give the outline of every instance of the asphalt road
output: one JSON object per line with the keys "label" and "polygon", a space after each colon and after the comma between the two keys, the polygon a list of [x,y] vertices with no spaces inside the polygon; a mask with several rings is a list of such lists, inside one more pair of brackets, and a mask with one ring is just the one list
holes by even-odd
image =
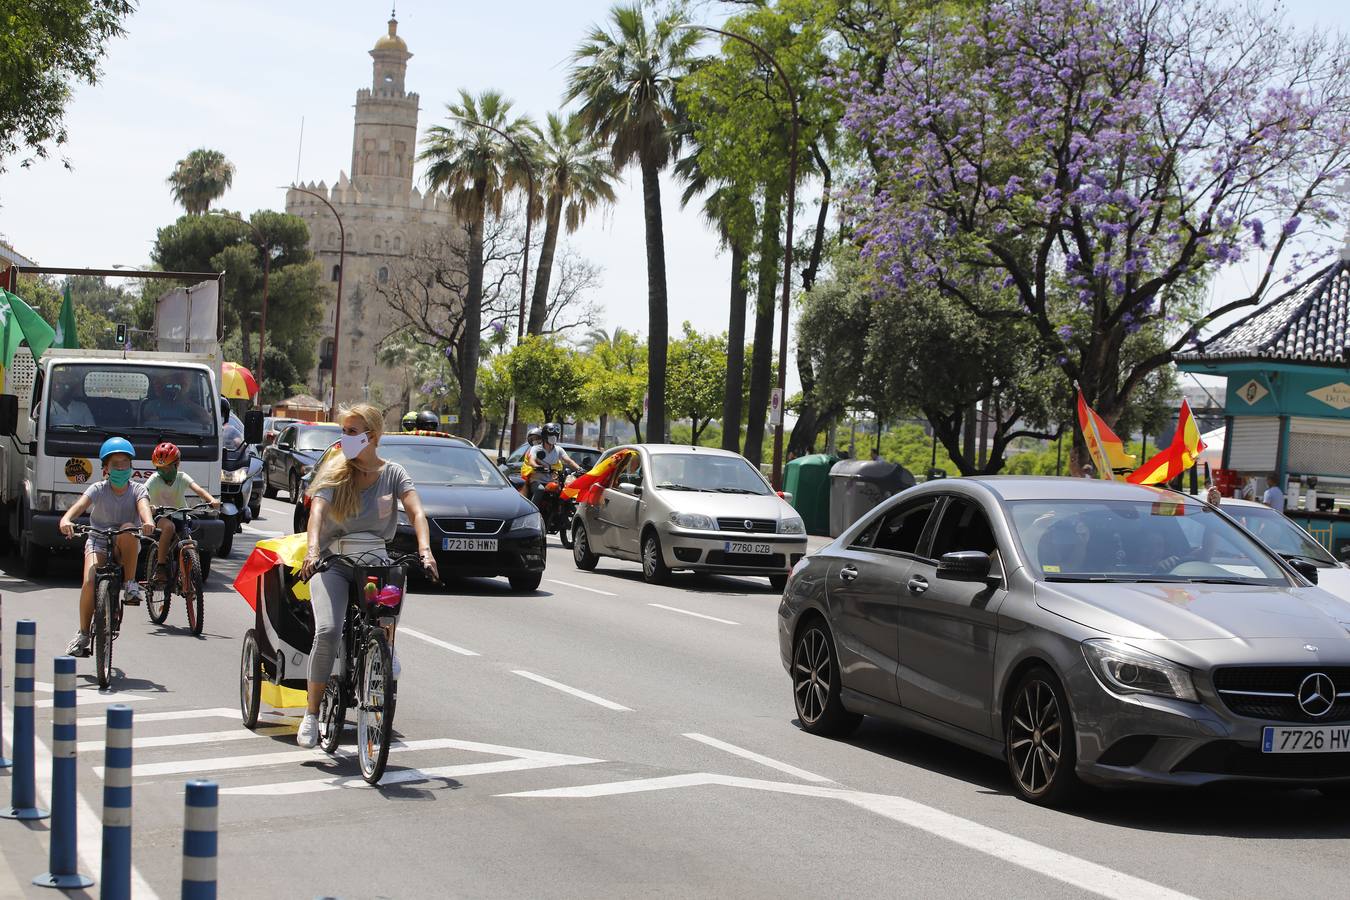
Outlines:
{"label": "asphalt road", "polygon": [[[134,863],[138,897],[172,897],[179,891],[184,782],[206,776],[221,785],[219,885],[222,897],[425,897],[837,896],[1138,897],[1339,896],[1350,864],[1350,814],[1312,792],[1095,792],[1070,813],[1040,809],[1012,798],[1001,763],[884,723],[868,722],[847,742],[816,738],[799,731],[775,639],[777,596],[756,579],[678,577],[668,588],[643,585],[636,566],[603,561],[596,572],[579,572],[556,544],[540,592],[513,596],[503,581],[465,580],[406,601],[398,645],[403,666],[395,728],[408,747],[394,751],[382,787],[362,783],[354,760],[295,748],[295,718],[270,714],[257,734],[244,731],[237,715],[239,644],[253,613],[228,586],[252,542],[240,539],[233,560],[218,561],[209,582],[204,636],[191,638],[180,601],[160,628],[130,608],[116,647],[114,692],[98,693],[89,660],[80,660],[80,855],[83,872],[98,876],[103,719],[106,703],[130,701],[135,709]],[[3,559],[5,738],[9,739],[14,621],[25,616],[38,621],[38,682],[50,689],[52,660],[73,633],[78,586],[73,561],[36,585],[16,576],[14,559]],[[47,868],[47,826],[0,820],[0,896],[51,896],[28,881]],[[289,531],[290,507],[283,501],[264,501],[264,517],[245,534],[255,540]],[[38,714],[39,791],[45,793],[51,709]],[[8,803],[8,773],[0,775],[0,803]]]}

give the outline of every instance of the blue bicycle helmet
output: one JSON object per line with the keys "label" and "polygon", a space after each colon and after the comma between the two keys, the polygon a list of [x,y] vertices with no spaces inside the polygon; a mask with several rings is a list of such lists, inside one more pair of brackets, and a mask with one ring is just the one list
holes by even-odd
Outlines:
{"label": "blue bicycle helmet", "polygon": [[100,461],[106,461],[107,457],[113,454],[120,453],[126,454],[134,459],[135,453],[134,448],[130,442],[126,439],[121,437],[112,437],[105,440],[100,449]]}

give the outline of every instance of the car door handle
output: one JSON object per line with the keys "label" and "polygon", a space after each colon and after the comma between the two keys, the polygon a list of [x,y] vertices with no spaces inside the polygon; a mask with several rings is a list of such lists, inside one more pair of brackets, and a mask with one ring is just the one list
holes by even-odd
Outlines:
{"label": "car door handle", "polygon": [[842,568],[839,573],[839,577],[846,582],[850,582],[854,580],[858,577],[858,571],[854,566],[849,565]]}
{"label": "car door handle", "polygon": [[907,586],[911,592],[917,594],[925,592],[928,588],[929,584],[927,580],[920,576],[912,576],[907,583]]}

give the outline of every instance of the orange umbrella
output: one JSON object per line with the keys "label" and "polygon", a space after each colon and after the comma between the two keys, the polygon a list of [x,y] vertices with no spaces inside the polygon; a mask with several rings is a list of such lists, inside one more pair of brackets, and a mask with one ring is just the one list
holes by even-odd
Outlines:
{"label": "orange umbrella", "polygon": [[259,387],[257,382],[250,370],[236,363],[226,361],[222,366],[222,395],[227,398],[234,399],[249,399],[258,393]]}

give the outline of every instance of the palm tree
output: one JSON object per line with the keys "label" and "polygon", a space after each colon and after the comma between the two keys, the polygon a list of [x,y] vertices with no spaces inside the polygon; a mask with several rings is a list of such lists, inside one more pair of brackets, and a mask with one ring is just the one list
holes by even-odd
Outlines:
{"label": "palm tree", "polygon": [[192,151],[176,163],[173,173],[166,179],[175,200],[191,215],[202,215],[208,210],[211,203],[221,197],[232,184],[235,168],[220,151],[200,148]]}
{"label": "palm tree", "polygon": [[566,101],[581,100],[579,113],[588,131],[610,146],[611,156],[617,168],[636,161],[642,173],[648,280],[649,331],[648,338],[648,439],[657,443],[665,440],[665,394],[668,329],[667,294],[659,174],[669,161],[675,145],[676,85],[686,70],[697,35],[685,27],[682,13],[673,10],[649,26],[639,5],[621,5],[611,8],[609,29],[596,25],[574,52]]}
{"label": "palm tree", "polygon": [[524,117],[508,121],[512,102],[491,89],[476,97],[461,89],[459,103],[447,105],[449,124],[432,126],[424,140],[420,159],[429,163],[426,178],[430,190],[445,190],[459,219],[467,224],[469,244],[468,279],[463,311],[464,320],[459,377],[460,384],[459,429],[463,436],[475,435],[476,386],[481,335],[481,311],[484,273],[483,252],[484,228],[487,215],[499,216],[507,193],[525,185],[526,164],[508,140],[484,125],[504,132],[523,146],[528,143],[532,124]]}
{"label": "palm tree", "polygon": [[592,208],[614,202],[615,196],[612,183],[617,174],[603,147],[588,133],[580,116],[574,113],[564,120],[557,114],[549,113],[543,131],[537,135],[538,162],[536,172],[542,172],[541,184],[537,186],[546,199],[544,214],[545,228],[536,274],[527,327],[527,334],[541,334],[544,326],[551,273],[560,228],[564,223],[568,234],[576,231]]}

